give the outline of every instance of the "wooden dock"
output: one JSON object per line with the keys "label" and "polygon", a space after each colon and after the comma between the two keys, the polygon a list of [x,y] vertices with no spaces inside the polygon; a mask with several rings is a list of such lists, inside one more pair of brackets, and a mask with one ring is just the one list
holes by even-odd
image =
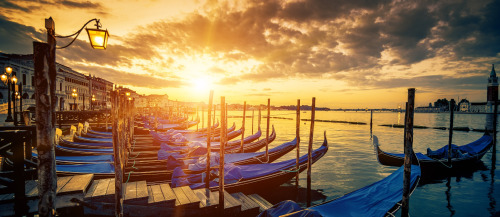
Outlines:
{"label": "wooden dock", "polygon": [[[158,184],[150,185],[145,181],[123,183],[124,209],[125,216],[174,216],[178,217],[201,216],[255,216],[272,205],[256,193],[248,196],[240,192],[231,194],[224,192],[224,214],[219,214],[219,192],[213,192],[206,189],[199,189],[193,190],[187,186],[171,188],[169,184]],[[115,179],[107,179],[93,180],[94,174],[58,177],[57,184],[57,190],[56,207],[58,214],[114,216]],[[38,190],[36,180],[26,181],[26,193],[27,201],[26,205],[27,214],[34,214],[38,212]],[[14,216],[14,193],[0,195],[0,216]]]}

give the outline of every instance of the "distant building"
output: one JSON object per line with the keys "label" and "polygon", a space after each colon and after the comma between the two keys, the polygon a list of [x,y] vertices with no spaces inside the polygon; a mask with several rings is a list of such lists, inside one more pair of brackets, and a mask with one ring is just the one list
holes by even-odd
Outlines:
{"label": "distant building", "polygon": [[467,99],[462,99],[458,104],[458,111],[463,112],[470,112],[471,104]]}
{"label": "distant building", "polygon": [[469,111],[475,113],[484,113],[486,112],[486,108],[487,102],[471,102],[470,108]]}

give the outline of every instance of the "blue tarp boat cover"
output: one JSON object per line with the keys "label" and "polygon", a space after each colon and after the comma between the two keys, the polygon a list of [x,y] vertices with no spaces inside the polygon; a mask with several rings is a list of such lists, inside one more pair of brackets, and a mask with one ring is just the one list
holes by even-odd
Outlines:
{"label": "blue tarp boat cover", "polygon": [[[338,198],[328,202],[323,203],[319,205],[307,208],[302,212],[297,212],[289,216],[326,216],[385,216],[390,209],[391,209],[402,199],[403,185],[404,165],[389,176],[379,181]],[[270,216],[280,216],[294,211],[296,206],[291,202],[280,204],[284,207],[273,206],[272,210],[266,211],[260,214],[259,217]],[[412,165],[411,170],[411,178],[410,180],[412,188],[416,185],[421,174],[420,167],[416,165]]]}
{"label": "blue tarp boat cover", "polygon": [[96,131],[89,129],[88,128],[88,132],[96,134],[108,135],[112,135],[112,132],[108,132]]}
{"label": "blue tarp boat cover", "polygon": [[[459,146],[452,144],[452,158],[465,158],[472,155],[475,155],[486,147],[491,143],[493,139],[490,135],[485,134],[477,140],[463,146]],[[428,148],[427,151],[427,155],[420,153],[416,153],[417,158],[420,160],[425,160],[448,159],[448,145],[446,145],[441,148],[435,151]],[[390,153],[387,152],[388,154],[400,157],[404,157],[404,154]]]}
{"label": "blue tarp boat cover", "polygon": [[[252,153],[241,153],[225,154],[225,163],[228,164],[237,162],[265,155],[265,151],[260,152]],[[206,171],[206,156],[204,156],[199,158],[195,163],[188,165],[188,168],[193,171]],[[290,146],[296,146],[296,138],[293,141],[287,142],[268,150],[268,154],[269,153],[277,152],[281,150],[290,148]],[[215,152],[211,154],[211,159],[210,163],[212,167],[219,165],[220,160],[219,159],[219,153]]]}
{"label": "blue tarp boat cover", "polygon": [[69,151],[87,152],[104,153],[114,154],[113,153],[113,149],[88,149],[76,148],[61,146],[58,145],[57,148],[61,149],[65,149]]}
{"label": "blue tarp boat cover", "polygon": [[[240,181],[264,176],[278,172],[282,171],[286,171],[292,168],[295,168],[296,163],[296,159],[292,159],[276,163],[260,164],[238,165],[229,164],[225,164],[224,174],[225,177],[224,182],[229,184]],[[188,175],[183,172],[181,168],[176,168],[173,173],[172,178],[172,187],[179,187],[183,186],[188,185],[193,189],[202,188],[204,185],[202,178],[206,175],[204,173],[200,174],[192,174]],[[313,159],[319,158],[327,152],[328,146],[323,145],[317,149],[313,151],[312,156]],[[299,158],[299,164],[304,164],[307,160],[307,155],[304,155]],[[210,173],[218,174],[218,170],[214,170]],[[218,182],[214,182],[210,185],[216,186]]]}
{"label": "blue tarp boat cover", "polygon": [[[56,161],[60,161],[73,162],[78,163],[76,162],[87,163],[96,163],[111,162],[115,161],[113,159],[113,155],[94,155],[92,156],[56,156]],[[36,153],[35,153],[32,154],[36,159],[37,155]]]}
{"label": "blue tarp boat cover", "polygon": [[[290,200],[286,200],[278,203],[274,205],[270,208],[262,212],[257,216],[260,217],[277,217],[286,214],[296,212],[302,210],[302,208],[295,202]],[[309,217],[321,217],[321,215],[315,211],[313,212],[315,213],[309,213],[305,216],[303,212],[300,216]]]}
{"label": "blue tarp boat cover", "polygon": [[[465,158],[471,155],[475,155],[479,153],[480,152],[492,142],[492,137],[489,135],[483,135],[482,137],[477,140],[466,145],[460,146],[459,146],[452,144],[452,158]],[[441,148],[434,151],[428,148],[427,151],[427,155],[435,159],[446,158],[448,158],[448,145],[446,145]]]}
{"label": "blue tarp boat cover", "polygon": [[74,142],[63,140],[62,146],[63,145],[64,147],[64,143],[73,144],[79,146],[77,145],[84,146],[96,146],[97,148],[108,147],[112,148],[113,146],[112,142],[108,143],[107,142],[101,143],[88,143]]}
{"label": "blue tarp boat cover", "polygon": [[79,139],[91,142],[101,142],[112,143],[112,138],[92,138],[88,137],[76,136],[75,134],[75,138],[76,137]]}
{"label": "blue tarp boat cover", "polygon": [[71,165],[56,165],[56,170],[62,172],[68,172],[89,173],[114,173],[114,167],[112,163],[99,163],[97,164],[91,164]]}
{"label": "blue tarp boat cover", "polygon": [[100,134],[96,134],[88,132],[84,135],[86,136],[94,138],[111,138],[112,140],[112,134],[110,135]]}

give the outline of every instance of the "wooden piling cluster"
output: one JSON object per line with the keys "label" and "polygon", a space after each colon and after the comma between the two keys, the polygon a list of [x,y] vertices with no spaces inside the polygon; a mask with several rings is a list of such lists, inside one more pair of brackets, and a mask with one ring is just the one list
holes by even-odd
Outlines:
{"label": "wooden piling cluster", "polygon": [[114,154],[115,184],[115,216],[123,216],[123,200],[124,200],[122,187],[124,176],[124,166],[127,162],[128,158],[128,151],[131,147],[133,139],[133,127],[134,129],[133,120],[133,102],[129,101],[124,92],[119,89],[115,89],[111,94],[112,109],[111,114],[112,114],[113,146]]}

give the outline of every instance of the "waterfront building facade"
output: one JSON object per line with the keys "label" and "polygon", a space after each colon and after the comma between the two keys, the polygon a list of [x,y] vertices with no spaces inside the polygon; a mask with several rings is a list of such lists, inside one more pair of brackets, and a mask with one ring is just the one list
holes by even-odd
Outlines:
{"label": "waterfront building facade", "polygon": [[110,98],[110,92],[112,91],[113,83],[104,79],[94,76],[90,75],[86,77],[89,82],[89,90],[90,96],[88,100],[89,100],[90,109],[96,110],[111,109]]}
{"label": "waterfront building facade", "polygon": [[467,99],[462,99],[458,104],[458,111],[463,112],[470,112],[471,104]]}
{"label": "waterfront building facade", "polygon": [[[23,101],[23,110],[35,104],[34,87],[34,78],[33,59],[33,55],[7,55],[3,53],[0,53],[0,64],[2,72],[0,74],[4,74],[6,67],[12,67],[12,76],[17,76],[17,91],[21,94],[21,98],[16,103],[20,103],[21,100]],[[6,84],[2,83],[0,86],[0,104],[6,104],[8,100],[8,90]],[[15,97],[15,92],[11,90],[11,100],[14,95]]]}
{"label": "waterfront building facade", "polygon": [[[56,97],[57,95],[56,111],[71,110],[90,110],[92,107],[92,93],[97,96],[96,100],[100,109],[107,109],[111,108],[110,92],[113,90],[113,83],[104,79],[93,76],[88,76],[74,70],[67,66],[56,63]],[[23,110],[31,106],[35,106],[35,88],[33,54],[24,55],[12,54],[7,54],[0,52],[0,67],[4,70],[0,74],[5,73],[5,67],[10,66],[13,70],[12,74],[18,78],[19,91],[23,102]],[[6,84],[0,84],[0,113],[5,113],[7,101],[8,90]],[[73,99],[73,90],[74,88],[78,96]]]}

